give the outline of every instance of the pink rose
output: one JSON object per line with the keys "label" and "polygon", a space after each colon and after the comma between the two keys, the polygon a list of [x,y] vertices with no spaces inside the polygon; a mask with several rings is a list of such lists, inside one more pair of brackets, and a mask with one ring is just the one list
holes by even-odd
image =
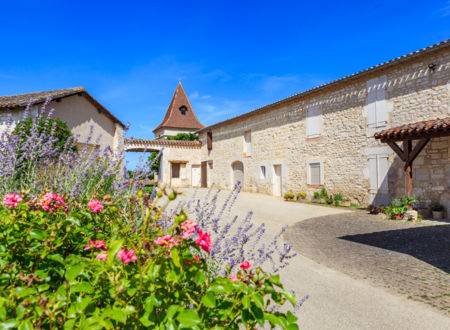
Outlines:
{"label": "pink rose", "polygon": [[8,206],[17,207],[18,205],[18,203],[22,202],[23,198],[22,196],[14,193],[10,193],[6,195],[5,195],[3,199],[3,203]]}
{"label": "pink rose", "polygon": [[97,260],[106,261],[108,257],[108,254],[107,253],[103,251],[104,252],[99,253],[96,257]]}
{"label": "pink rose", "polygon": [[199,246],[205,251],[209,253],[210,253],[210,247],[214,247],[215,245],[212,244],[210,238],[210,234],[205,232],[204,234],[200,228],[198,231],[198,233],[199,237],[197,238],[196,243]]}
{"label": "pink rose", "polygon": [[236,276],[234,272],[231,277],[227,277],[230,279],[234,282],[236,282],[240,281]]}
{"label": "pink rose", "polygon": [[195,233],[197,225],[197,224],[190,220],[186,220],[181,224],[181,228],[184,232],[182,237],[184,238],[182,239],[186,239],[192,236],[193,233]]}
{"label": "pink rose", "polygon": [[42,207],[44,211],[58,210],[60,208],[67,210],[67,206],[65,204],[66,201],[63,196],[57,194],[47,193],[45,194],[40,196],[39,202],[37,204]]}
{"label": "pink rose", "polygon": [[171,238],[170,235],[166,235],[162,237],[157,237],[153,242],[156,244],[161,246],[162,245],[168,244],[168,242]]}
{"label": "pink rose", "polygon": [[88,250],[91,248],[91,244],[94,248],[100,249],[107,250],[109,249],[105,246],[105,240],[92,241],[91,239],[88,239],[89,244],[85,246],[84,251]]}
{"label": "pink rose", "polygon": [[87,203],[88,207],[90,208],[93,213],[97,213],[102,211],[103,210],[103,206],[101,201],[97,200],[94,199]]}
{"label": "pink rose", "polygon": [[241,263],[240,268],[244,269],[248,269],[251,268],[252,265],[247,261],[243,261],[245,262]]}
{"label": "pink rose", "polygon": [[132,248],[128,251],[124,248],[118,252],[116,256],[116,258],[122,259],[122,261],[126,264],[128,264],[131,260],[135,261],[137,260],[137,256],[135,256],[135,252]]}

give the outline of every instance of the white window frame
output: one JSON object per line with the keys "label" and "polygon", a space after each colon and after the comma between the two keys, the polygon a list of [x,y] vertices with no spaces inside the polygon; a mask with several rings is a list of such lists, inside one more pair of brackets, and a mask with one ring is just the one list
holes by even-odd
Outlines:
{"label": "white window frame", "polygon": [[311,169],[310,165],[312,164],[319,163],[320,165],[320,181],[319,185],[324,185],[324,163],[323,159],[312,159],[306,161],[307,180],[307,184],[309,185],[312,185],[311,180]]}
{"label": "white window frame", "polygon": [[313,105],[306,108],[306,128],[307,138],[314,138],[322,136],[323,130],[323,114],[322,109],[320,105]]}

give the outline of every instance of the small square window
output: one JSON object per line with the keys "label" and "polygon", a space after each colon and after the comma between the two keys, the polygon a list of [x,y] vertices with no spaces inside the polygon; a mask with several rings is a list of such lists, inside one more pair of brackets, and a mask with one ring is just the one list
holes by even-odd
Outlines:
{"label": "small square window", "polygon": [[260,166],[260,177],[261,179],[265,179],[266,177],[266,167],[264,166]]}
{"label": "small square window", "polygon": [[324,178],[323,161],[319,160],[312,160],[307,162],[307,184],[312,185],[323,185],[324,183]]}

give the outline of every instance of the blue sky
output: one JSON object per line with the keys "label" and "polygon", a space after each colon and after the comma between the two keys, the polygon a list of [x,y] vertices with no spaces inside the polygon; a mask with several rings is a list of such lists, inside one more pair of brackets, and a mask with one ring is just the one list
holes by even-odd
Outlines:
{"label": "blue sky", "polygon": [[[181,80],[200,121],[207,125],[275,101],[304,90],[446,39],[450,38],[450,1],[172,1],[168,2],[138,1],[16,1],[1,1],[0,39],[2,44],[0,55],[0,95],[6,95],[79,86],[83,86],[122,121],[132,123],[127,135],[139,138],[153,138],[152,130],[162,119],[178,81]],[[132,164],[136,157],[130,156]]]}

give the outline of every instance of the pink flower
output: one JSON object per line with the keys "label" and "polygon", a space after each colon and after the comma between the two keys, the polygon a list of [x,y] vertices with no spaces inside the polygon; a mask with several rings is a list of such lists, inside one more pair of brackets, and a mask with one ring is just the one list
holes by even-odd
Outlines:
{"label": "pink flower", "polygon": [[251,268],[252,265],[247,261],[243,261],[245,262],[241,263],[240,268],[244,269],[248,269]]}
{"label": "pink flower", "polygon": [[84,251],[88,250],[91,248],[91,244],[94,248],[100,249],[107,250],[109,249],[105,246],[105,240],[92,241],[91,239],[88,239],[89,244],[85,246]]}
{"label": "pink flower", "polygon": [[236,276],[236,275],[234,272],[231,277],[227,277],[230,279],[234,282],[236,282],[240,281]]}
{"label": "pink flower", "polygon": [[128,251],[127,252],[126,248],[124,248],[118,252],[116,256],[116,258],[122,259],[122,261],[126,264],[128,264],[131,260],[135,261],[137,260],[137,256],[133,255],[135,254],[135,252],[132,248]]}
{"label": "pink flower", "polygon": [[210,238],[210,234],[205,232],[204,234],[200,228],[198,231],[199,236],[196,241],[196,244],[202,248],[205,251],[209,253],[210,253],[210,247],[214,247],[215,245],[212,244]]}
{"label": "pink flower", "polygon": [[90,207],[90,208],[93,213],[97,213],[102,211],[103,210],[103,206],[101,201],[97,200],[94,199],[87,203],[88,207]]}
{"label": "pink flower", "polygon": [[67,210],[67,206],[65,204],[66,201],[63,196],[57,194],[47,193],[43,195],[40,195],[40,199],[38,203],[37,204],[42,207],[44,211],[58,210],[60,208]]}
{"label": "pink flower", "polygon": [[168,242],[171,238],[170,235],[166,235],[162,237],[157,237],[153,242],[156,244],[162,246],[160,245],[168,244]]}
{"label": "pink flower", "polygon": [[97,260],[106,261],[108,257],[108,254],[107,253],[103,251],[104,252],[99,253],[96,257]]}
{"label": "pink flower", "polygon": [[181,228],[184,232],[182,237],[184,238],[182,239],[186,239],[192,236],[193,233],[195,233],[197,225],[197,224],[190,220],[186,220],[181,224]]}
{"label": "pink flower", "polygon": [[199,261],[199,257],[197,256],[193,256],[194,259],[198,261]]}
{"label": "pink flower", "polygon": [[14,193],[10,193],[4,196],[3,201],[4,204],[9,206],[16,207],[18,206],[18,203],[22,202],[23,199],[22,196]]}

